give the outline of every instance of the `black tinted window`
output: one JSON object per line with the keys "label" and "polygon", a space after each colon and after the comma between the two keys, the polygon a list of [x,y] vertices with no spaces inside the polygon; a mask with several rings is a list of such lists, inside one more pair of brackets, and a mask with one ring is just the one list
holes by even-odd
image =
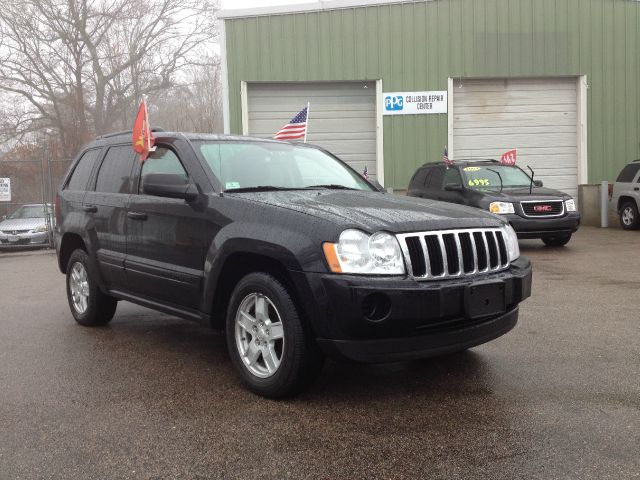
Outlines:
{"label": "black tinted window", "polygon": [[458,185],[462,185],[462,181],[460,173],[457,168],[450,168],[445,171],[444,181],[443,185],[454,184]]}
{"label": "black tinted window", "polygon": [[99,154],[100,150],[98,149],[94,149],[88,151],[81,157],[74,170],[70,178],[66,188],[68,190],[85,190],[95,162]]}
{"label": "black tinted window", "polygon": [[428,170],[428,169],[424,168],[420,168],[414,175],[410,183],[410,187],[411,189],[418,188],[423,188],[424,186]]}
{"label": "black tinted window", "polygon": [[437,167],[433,169],[432,168],[432,172],[428,180],[428,188],[435,189],[442,189],[445,172],[445,167]]}
{"label": "black tinted window", "polygon": [[102,163],[97,177],[95,190],[98,192],[117,193],[130,193],[130,176],[134,159],[134,153],[129,145],[110,147]]}
{"label": "black tinted window", "polygon": [[619,182],[632,182],[636,174],[640,168],[640,163],[633,163],[626,166],[621,172],[618,177],[616,181]]}

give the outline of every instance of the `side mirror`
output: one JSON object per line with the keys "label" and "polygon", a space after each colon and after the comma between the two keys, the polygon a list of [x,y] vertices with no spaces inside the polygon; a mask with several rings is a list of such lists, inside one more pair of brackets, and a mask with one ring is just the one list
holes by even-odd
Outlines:
{"label": "side mirror", "polygon": [[373,185],[376,190],[380,192],[386,193],[386,189],[376,180],[369,180],[369,183]]}
{"label": "side mirror", "polygon": [[198,195],[198,191],[195,185],[180,175],[172,174],[148,174],[143,177],[143,182],[142,189],[144,194],[170,198],[183,199],[189,202],[195,200]]}
{"label": "side mirror", "polygon": [[462,186],[460,184],[454,183],[449,183],[451,184],[447,184],[444,186],[444,190],[448,191],[457,192],[462,192],[463,190]]}
{"label": "side mirror", "polygon": [[534,186],[539,187],[543,187],[543,181],[541,180],[534,180]]}

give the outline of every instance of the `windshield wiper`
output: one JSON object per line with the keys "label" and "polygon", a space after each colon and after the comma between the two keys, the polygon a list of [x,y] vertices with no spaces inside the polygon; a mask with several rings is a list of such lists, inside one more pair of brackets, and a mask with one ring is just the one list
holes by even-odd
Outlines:
{"label": "windshield wiper", "polygon": [[305,187],[305,189],[326,189],[345,190],[358,190],[354,188],[336,184],[321,184],[319,185],[313,185]]}
{"label": "windshield wiper", "polygon": [[222,192],[227,193],[232,193],[255,192],[280,191],[300,190],[300,188],[292,188],[282,187],[267,185],[260,185],[262,186],[246,187],[242,187],[226,189]]}

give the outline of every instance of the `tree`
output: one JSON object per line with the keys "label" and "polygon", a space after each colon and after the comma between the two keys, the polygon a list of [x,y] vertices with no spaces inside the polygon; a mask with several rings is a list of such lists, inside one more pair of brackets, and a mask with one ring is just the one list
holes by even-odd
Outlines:
{"label": "tree", "polygon": [[6,138],[19,138],[47,127],[56,129],[65,154],[70,155],[94,135],[128,127],[142,94],[163,98],[159,93],[173,91],[190,80],[185,74],[193,65],[201,66],[217,37],[215,26],[216,0],[4,0],[0,13],[0,89],[13,106],[0,124],[0,134]]}

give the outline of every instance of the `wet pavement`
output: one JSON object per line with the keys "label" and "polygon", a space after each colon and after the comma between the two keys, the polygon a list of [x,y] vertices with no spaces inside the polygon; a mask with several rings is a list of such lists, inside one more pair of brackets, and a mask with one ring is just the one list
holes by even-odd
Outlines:
{"label": "wet pavement", "polygon": [[290,401],[268,401],[243,390],[232,370],[222,335],[195,324],[122,302],[110,326],[91,329],[76,325],[67,308],[63,276],[57,271],[53,254],[0,254],[0,479],[217,478],[364,478],[619,479],[640,478],[640,232],[583,228],[566,248],[549,249],[536,241],[521,241],[521,249],[534,261],[534,295],[522,305],[519,326],[502,338],[464,353],[441,358],[387,365],[327,364],[319,381],[306,393]]}

